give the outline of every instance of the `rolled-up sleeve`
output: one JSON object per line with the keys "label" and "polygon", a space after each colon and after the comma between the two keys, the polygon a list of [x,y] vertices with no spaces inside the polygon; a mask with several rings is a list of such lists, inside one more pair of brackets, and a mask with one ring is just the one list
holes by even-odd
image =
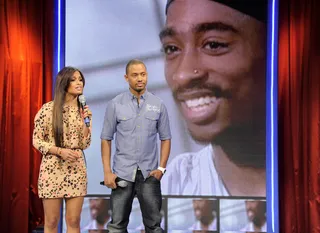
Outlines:
{"label": "rolled-up sleeve", "polygon": [[48,135],[48,117],[44,107],[42,107],[36,115],[34,119],[33,141],[33,146],[38,150],[39,150],[42,155],[46,155],[54,144],[47,141]]}
{"label": "rolled-up sleeve", "polygon": [[114,135],[116,131],[116,125],[117,123],[115,111],[115,105],[113,101],[110,101],[107,106],[105,114],[103,126],[100,138],[103,140],[113,140]]}
{"label": "rolled-up sleeve", "polygon": [[159,121],[158,122],[158,128],[159,136],[160,140],[167,140],[171,139],[171,135],[170,124],[168,115],[167,110],[164,104],[162,103],[161,105]]}

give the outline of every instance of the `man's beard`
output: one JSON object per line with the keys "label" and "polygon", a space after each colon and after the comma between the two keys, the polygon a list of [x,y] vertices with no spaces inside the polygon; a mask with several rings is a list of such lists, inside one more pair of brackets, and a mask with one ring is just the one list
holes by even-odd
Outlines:
{"label": "man's beard", "polygon": [[221,147],[224,152],[225,152],[229,159],[239,166],[245,166],[259,168],[264,168],[266,165],[266,148],[265,137],[266,133],[265,128],[260,127],[254,127],[250,126],[244,126],[228,128],[222,133],[214,137],[211,141],[203,140],[199,137],[195,137],[189,129],[190,134],[193,139],[200,144],[206,144],[210,143],[213,145],[217,145]]}
{"label": "man's beard", "polygon": [[106,219],[110,218],[109,217],[109,215],[108,211],[104,211],[104,212],[96,217],[96,221],[101,225],[105,224],[106,223]]}
{"label": "man's beard", "polygon": [[145,86],[143,88],[133,87],[135,88],[131,88],[138,93],[139,93],[145,90]]}
{"label": "man's beard", "polygon": [[140,93],[140,92],[144,90],[142,89],[135,89],[136,92]]}
{"label": "man's beard", "polygon": [[261,228],[264,223],[265,223],[266,219],[265,217],[254,217],[252,221],[255,226]]}
{"label": "man's beard", "polygon": [[212,221],[213,223],[213,221],[215,217],[212,215],[210,216],[202,216],[198,219],[203,225],[208,226]]}
{"label": "man's beard", "polygon": [[[193,139],[200,144],[206,144],[210,143],[214,145],[219,145],[227,155],[229,159],[239,166],[247,166],[259,168],[265,167],[266,163],[266,154],[265,139],[266,135],[265,122],[265,112],[264,99],[261,103],[254,105],[255,107],[253,111],[255,115],[251,121],[237,125],[232,125],[227,128],[223,132],[219,133],[211,138],[208,138],[208,135],[193,132],[187,127],[190,134]],[[175,101],[178,106],[181,104],[180,96],[189,91],[206,90],[213,92],[215,97],[228,99],[232,97],[232,89],[224,87],[221,83],[217,82],[216,83],[204,84],[198,83],[198,80],[195,80],[184,86],[176,87],[172,89],[172,94]]]}

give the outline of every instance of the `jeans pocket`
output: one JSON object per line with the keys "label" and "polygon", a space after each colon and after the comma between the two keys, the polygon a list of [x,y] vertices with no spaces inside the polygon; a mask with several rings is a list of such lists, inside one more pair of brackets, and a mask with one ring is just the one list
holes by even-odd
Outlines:
{"label": "jeans pocket", "polygon": [[151,180],[156,182],[159,183],[161,181],[159,180],[155,177],[154,176],[150,176],[149,179],[151,179]]}

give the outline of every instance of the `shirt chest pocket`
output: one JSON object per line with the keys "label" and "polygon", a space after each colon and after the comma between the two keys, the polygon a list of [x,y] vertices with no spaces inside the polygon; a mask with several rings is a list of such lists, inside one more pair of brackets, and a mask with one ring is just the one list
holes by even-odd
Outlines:
{"label": "shirt chest pocket", "polygon": [[144,115],[146,123],[145,125],[146,129],[147,130],[149,135],[152,135],[157,133],[157,126],[160,115],[159,113],[155,112],[148,112]]}
{"label": "shirt chest pocket", "polygon": [[119,129],[119,128],[124,131],[132,131],[134,127],[134,118],[132,113],[125,110],[121,110],[117,112],[117,118],[118,124],[117,128]]}

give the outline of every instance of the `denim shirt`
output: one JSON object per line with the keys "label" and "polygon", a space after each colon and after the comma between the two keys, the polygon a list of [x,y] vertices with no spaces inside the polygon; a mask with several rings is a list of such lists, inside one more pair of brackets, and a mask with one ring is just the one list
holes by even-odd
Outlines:
{"label": "denim shirt", "polygon": [[168,115],[166,108],[161,99],[151,93],[146,91],[140,98],[139,105],[136,97],[130,92],[123,93],[117,96],[108,103],[106,110],[103,127],[101,134],[101,140],[113,140],[115,134],[115,140],[116,150],[113,159],[113,172],[120,178],[134,182],[138,167],[146,180],[151,171],[157,169],[159,153],[158,154],[157,137],[159,133],[159,140],[166,140],[171,139],[171,134]]}

